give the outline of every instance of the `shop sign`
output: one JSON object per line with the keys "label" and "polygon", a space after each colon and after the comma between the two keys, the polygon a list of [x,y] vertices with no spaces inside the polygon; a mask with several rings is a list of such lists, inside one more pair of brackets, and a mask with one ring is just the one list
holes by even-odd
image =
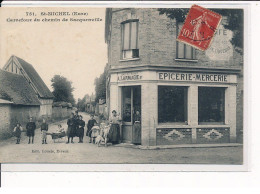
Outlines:
{"label": "shop sign", "polygon": [[158,74],[158,78],[159,80],[170,81],[181,81],[200,82],[219,82],[224,83],[228,82],[228,75],[224,74],[214,74],[196,73],[184,73],[166,72],[159,72]]}
{"label": "shop sign", "polygon": [[205,52],[206,56],[208,56],[210,60],[215,61],[229,61],[229,60],[233,55],[233,49],[232,45],[230,41],[231,40],[233,36],[232,34],[233,34],[231,30],[225,29],[223,24],[225,23],[226,19],[227,18],[223,17],[221,23],[216,31],[215,30],[215,35],[211,45],[210,46]]}
{"label": "shop sign", "polygon": [[140,72],[135,72],[133,73],[126,73],[118,74],[118,76],[117,80],[120,81],[135,81],[142,80],[143,78],[143,77]]}

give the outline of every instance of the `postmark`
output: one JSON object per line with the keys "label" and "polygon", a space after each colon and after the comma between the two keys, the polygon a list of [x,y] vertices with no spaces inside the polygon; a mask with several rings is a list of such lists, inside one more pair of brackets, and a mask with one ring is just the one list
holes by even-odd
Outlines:
{"label": "postmark", "polygon": [[214,12],[205,8],[201,7],[197,5],[193,5],[190,10],[187,16],[184,24],[181,30],[177,39],[179,41],[183,42],[192,46],[200,50],[204,51],[209,48],[210,45],[212,41],[216,30],[221,20],[221,15]]}

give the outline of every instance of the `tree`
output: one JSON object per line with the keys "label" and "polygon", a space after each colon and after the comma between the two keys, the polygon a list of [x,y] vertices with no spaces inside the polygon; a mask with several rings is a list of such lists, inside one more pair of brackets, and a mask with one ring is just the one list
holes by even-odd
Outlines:
{"label": "tree", "polygon": [[77,104],[78,109],[81,111],[85,111],[85,108],[87,103],[87,99],[90,99],[90,97],[87,93],[81,100],[79,97]]}
{"label": "tree", "polygon": [[95,79],[95,87],[96,97],[95,101],[98,102],[99,99],[106,99],[106,74],[104,71],[100,76],[100,77]]}
{"label": "tree", "polygon": [[[243,52],[243,10],[241,9],[210,9],[213,11],[220,14],[220,15],[228,17],[227,18],[227,23],[223,24],[224,28],[225,28],[232,31],[233,32],[233,36],[231,40],[230,41],[234,47],[236,51],[240,53],[241,55]],[[159,14],[164,14],[168,17],[172,19],[176,19],[177,22],[182,23],[185,21],[186,16],[188,13],[189,9],[179,8],[158,8]]]}
{"label": "tree", "polygon": [[62,101],[72,103],[70,104],[75,105],[75,100],[73,96],[73,93],[74,89],[72,86],[72,82],[70,81],[66,78],[62,76],[58,75],[54,75],[54,76],[51,80],[52,84],[51,85],[53,89],[53,92],[52,92],[54,96],[54,102],[60,102]]}

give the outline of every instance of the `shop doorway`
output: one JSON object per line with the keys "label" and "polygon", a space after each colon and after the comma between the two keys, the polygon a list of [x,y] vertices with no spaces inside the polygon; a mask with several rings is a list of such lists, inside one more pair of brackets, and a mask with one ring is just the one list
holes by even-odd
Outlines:
{"label": "shop doorway", "polygon": [[125,142],[137,144],[141,144],[141,92],[141,86],[125,86],[123,87],[122,88],[122,111],[121,109],[122,117],[122,135],[121,137],[123,142]]}

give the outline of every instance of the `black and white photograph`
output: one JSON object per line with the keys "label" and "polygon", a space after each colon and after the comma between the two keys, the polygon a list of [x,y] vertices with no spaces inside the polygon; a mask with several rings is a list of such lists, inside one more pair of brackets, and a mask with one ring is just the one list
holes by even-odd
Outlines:
{"label": "black and white photograph", "polygon": [[[0,13],[0,163],[89,164],[187,164],[232,165],[241,166],[245,164],[244,154],[245,150],[244,109],[244,71],[245,10],[243,6],[215,7],[206,6],[201,15],[193,15],[189,6],[180,5],[172,7],[79,7],[1,7]],[[180,34],[190,39],[190,44],[176,40]],[[207,43],[211,41],[207,49],[201,50],[193,46]],[[214,28],[212,18],[216,14],[222,17]],[[193,31],[184,30],[188,24]],[[209,37],[207,31],[214,35]]]}

